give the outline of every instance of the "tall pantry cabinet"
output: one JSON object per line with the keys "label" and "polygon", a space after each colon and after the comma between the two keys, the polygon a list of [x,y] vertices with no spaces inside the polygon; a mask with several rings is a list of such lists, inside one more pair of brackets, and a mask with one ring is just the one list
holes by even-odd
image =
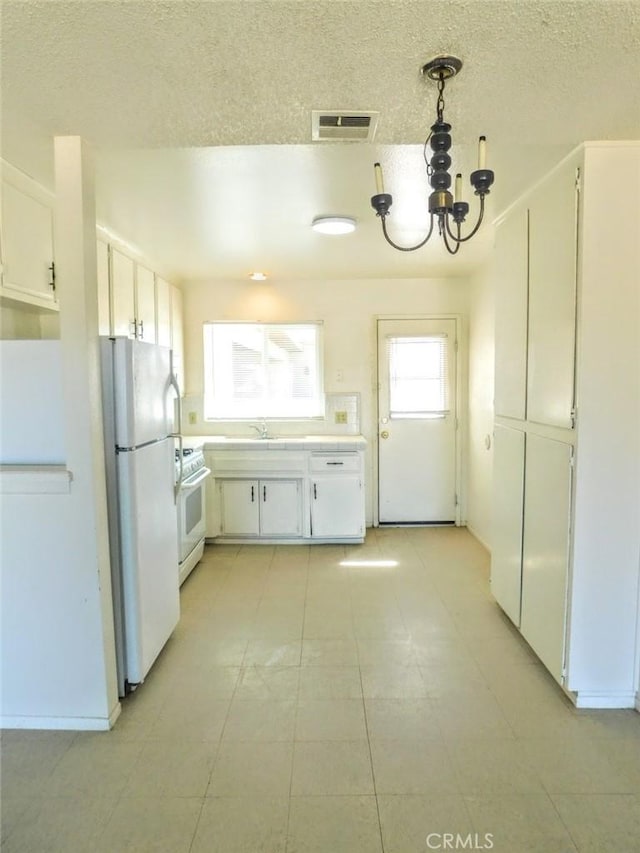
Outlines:
{"label": "tall pantry cabinet", "polygon": [[632,707],[637,701],[640,540],[640,144],[636,143],[585,143],[508,211],[498,226],[495,274],[496,302],[496,351],[494,461],[494,529],[491,581],[493,595],[545,665],[581,707]]}

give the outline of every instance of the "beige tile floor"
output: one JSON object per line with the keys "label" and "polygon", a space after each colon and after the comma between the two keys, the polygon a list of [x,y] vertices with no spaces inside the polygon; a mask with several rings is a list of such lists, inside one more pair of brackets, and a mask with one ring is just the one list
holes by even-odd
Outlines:
{"label": "beige tile floor", "polygon": [[[638,853],[640,849],[640,715],[632,711],[576,712],[489,596],[487,554],[466,530],[441,528],[371,530],[364,546],[212,546],[182,589],[182,620],[144,685],[126,701],[117,727],[110,733],[3,732],[2,740],[2,853],[119,853],[123,851],[186,853],[423,853],[436,849],[491,849],[506,853]],[[378,560],[396,560],[396,566],[365,565]],[[359,566],[341,566],[344,561],[365,561]]]}

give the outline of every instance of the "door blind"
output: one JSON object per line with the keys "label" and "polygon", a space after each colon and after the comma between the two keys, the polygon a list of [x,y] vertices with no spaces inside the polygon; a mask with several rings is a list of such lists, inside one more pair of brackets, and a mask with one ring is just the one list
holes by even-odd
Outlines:
{"label": "door blind", "polygon": [[433,335],[431,336],[388,336],[387,341],[389,373],[389,413],[391,418],[442,418],[449,412],[448,339],[447,335]]}

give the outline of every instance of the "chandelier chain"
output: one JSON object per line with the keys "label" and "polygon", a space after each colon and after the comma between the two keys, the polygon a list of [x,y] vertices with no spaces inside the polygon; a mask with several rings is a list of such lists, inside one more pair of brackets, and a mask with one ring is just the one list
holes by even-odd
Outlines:
{"label": "chandelier chain", "polygon": [[444,95],[445,81],[442,72],[439,77],[438,84],[437,115],[437,119],[440,124],[443,120],[443,116],[445,104],[444,99]]}
{"label": "chandelier chain", "polygon": [[[441,73],[438,80],[438,96],[436,108],[437,112],[437,121],[441,124],[444,120],[443,116],[445,104],[444,97],[445,80],[443,74]],[[428,154],[428,145],[433,132],[431,129],[424,143],[423,150],[423,156],[426,166],[427,177],[431,178],[433,171]]]}

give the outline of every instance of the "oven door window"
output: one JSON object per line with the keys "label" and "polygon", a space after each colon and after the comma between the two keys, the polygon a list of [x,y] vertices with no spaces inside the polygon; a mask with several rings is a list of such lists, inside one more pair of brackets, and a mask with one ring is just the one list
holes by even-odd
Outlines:
{"label": "oven door window", "polygon": [[184,517],[185,521],[185,533],[188,537],[194,529],[202,522],[202,486],[188,493],[185,499]]}

